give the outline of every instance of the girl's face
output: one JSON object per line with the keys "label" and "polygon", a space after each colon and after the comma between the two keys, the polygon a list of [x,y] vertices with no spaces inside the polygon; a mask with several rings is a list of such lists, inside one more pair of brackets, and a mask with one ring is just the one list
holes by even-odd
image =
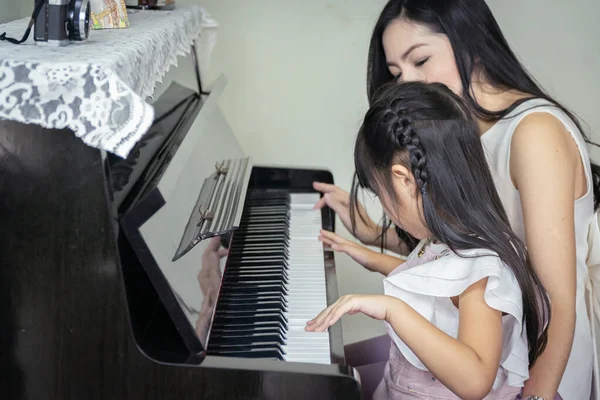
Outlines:
{"label": "girl's face", "polygon": [[388,25],[383,34],[382,40],[387,64],[390,72],[398,81],[422,81],[430,83],[443,83],[460,96],[462,92],[462,85],[451,45],[446,35],[434,33],[427,27],[409,21],[404,18],[397,18]]}
{"label": "girl's face", "polygon": [[384,211],[388,217],[394,224],[407,232],[417,239],[424,239],[430,237],[431,235],[425,224],[422,209],[422,197],[413,175],[405,166],[397,164],[391,166],[392,187],[396,198],[393,198],[384,192],[379,196]]}

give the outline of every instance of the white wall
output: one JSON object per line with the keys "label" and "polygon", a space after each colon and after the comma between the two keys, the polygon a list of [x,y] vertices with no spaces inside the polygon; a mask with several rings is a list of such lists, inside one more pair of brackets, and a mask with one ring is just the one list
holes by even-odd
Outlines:
{"label": "white wall", "polygon": [[[600,14],[600,0],[574,0],[567,2],[550,2],[546,0],[487,0],[487,1],[512,48],[536,79],[554,96],[585,122],[584,127],[596,143],[600,141],[600,42],[600,25],[598,21]],[[592,157],[600,163],[600,151],[593,147]]]}
{"label": "white wall", "polygon": [[[220,104],[243,149],[258,162],[290,165],[323,166],[331,169],[338,184],[348,188],[353,170],[352,147],[359,122],[366,108],[365,82],[368,42],[376,17],[386,1],[326,0],[309,0],[301,2],[274,0],[204,0],[197,2],[206,8],[220,24],[217,46],[213,54],[210,71],[203,74],[208,83],[222,72],[228,76],[229,85]],[[594,93],[600,93],[600,81],[596,77],[600,67],[600,26],[594,22],[600,12],[600,3],[596,0],[573,0],[567,4],[555,3],[551,7],[547,0],[487,0],[514,50],[541,83],[581,117],[600,139],[600,118]],[[381,278],[362,269],[346,256],[336,255],[340,293],[381,293]],[[348,316],[343,319],[344,336],[347,343],[384,333],[382,324],[361,316]],[[338,233],[350,237],[338,222]],[[378,217],[378,207],[372,203],[370,207]],[[593,153],[600,162],[600,152]]]}
{"label": "white wall", "polygon": [[33,9],[34,0],[0,0],[0,24],[11,21],[15,19],[22,18],[31,14]]}

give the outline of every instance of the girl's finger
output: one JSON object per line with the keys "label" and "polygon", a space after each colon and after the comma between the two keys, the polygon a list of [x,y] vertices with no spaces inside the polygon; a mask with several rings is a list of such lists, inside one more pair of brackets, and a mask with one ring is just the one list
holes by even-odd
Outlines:
{"label": "girl's finger", "polygon": [[321,235],[336,243],[341,244],[348,242],[347,240],[336,234],[332,232],[325,230],[321,229],[320,232]]}
{"label": "girl's finger", "polygon": [[334,242],[327,238],[319,234],[318,239],[326,245],[331,247]]}
{"label": "girl's finger", "polygon": [[325,193],[327,193],[334,192],[338,190],[337,186],[334,185],[321,182],[313,182],[313,188],[318,191]]}
{"label": "girl's finger", "polygon": [[323,195],[313,207],[313,209],[319,209],[323,208],[326,204],[326,200],[327,200]]}
{"label": "girl's finger", "polygon": [[330,306],[319,313],[316,317],[309,321],[309,322],[305,328],[305,330],[310,331],[318,330],[322,323],[327,317],[331,311],[337,303],[337,302]]}

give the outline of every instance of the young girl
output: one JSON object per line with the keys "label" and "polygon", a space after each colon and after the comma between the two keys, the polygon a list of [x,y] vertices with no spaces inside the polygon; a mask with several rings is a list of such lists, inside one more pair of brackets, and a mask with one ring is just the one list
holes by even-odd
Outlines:
{"label": "young girl", "polygon": [[[525,247],[512,231],[493,182],[480,141],[476,123],[461,99],[442,84],[411,83],[384,85],[373,101],[357,137],[354,154],[356,171],[351,198],[350,210],[355,210],[358,186],[371,190],[379,197],[385,212],[392,222],[421,241],[403,265],[392,267],[385,257],[363,261],[373,269],[388,275],[384,282],[385,295],[361,296],[344,296],[307,323],[307,331],[323,331],[347,313],[352,314],[360,312],[385,322],[392,343],[387,364],[372,398],[381,399],[515,399],[528,376],[528,370],[543,350],[547,339],[546,325],[549,320],[549,300],[535,272],[530,268]],[[323,232],[320,239],[338,251],[345,241],[332,233]],[[372,386],[361,376],[364,387]]]}

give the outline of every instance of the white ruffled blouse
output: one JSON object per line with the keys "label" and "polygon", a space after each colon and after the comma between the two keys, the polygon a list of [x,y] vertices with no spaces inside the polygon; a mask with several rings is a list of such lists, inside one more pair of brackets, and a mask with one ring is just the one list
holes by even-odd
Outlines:
{"label": "white ruffled blouse", "polygon": [[[450,298],[459,295],[471,285],[483,279],[488,278],[484,299],[489,306],[505,313],[502,319],[503,343],[500,364],[493,387],[495,390],[506,384],[515,387],[522,387],[528,378],[528,347],[525,328],[523,324],[523,310],[521,289],[513,273],[500,259],[495,253],[488,250],[476,250],[460,251],[461,257],[451,252],[447,246],[439,244],[429,244],[426,249],[439,255],[431,261],[414,265],[425,244],[423,240],[409,256],[407,263],[400,266],[384,279],[384,293],[402,300],[444,332],[455,339],[458,335],[459,313]],[[413,365],[422,370],[428,370],[425,366],[406,344],[405,345],[386,322],[387,330],[404,357]]]}

